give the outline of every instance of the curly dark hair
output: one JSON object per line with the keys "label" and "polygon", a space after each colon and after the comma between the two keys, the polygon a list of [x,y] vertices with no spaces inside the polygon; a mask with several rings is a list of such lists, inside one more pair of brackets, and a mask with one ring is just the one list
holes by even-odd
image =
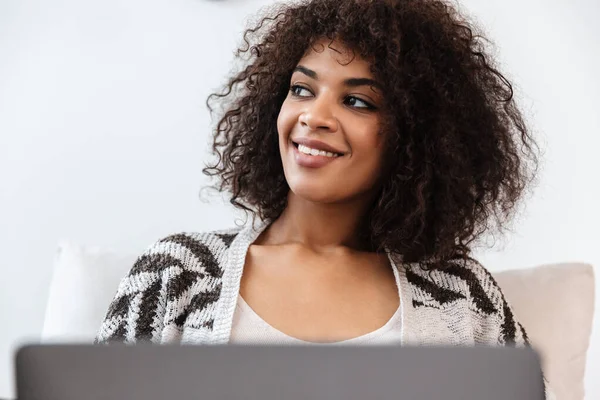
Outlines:
{"label": "curly dark hair", "polygon": [[425,269],[443,269],[451,259],[469,260],[472,242],[490,229],[503,233],[526,189],[536,180],[539,149],[515,103],[512,85],[495,67],[492,58],[484,52],[483,37],[475,25],[446,2],[438,0],[313,0],[268,7],[264,16],[243,34],[245,45],[237,49],[236,58],[249,51],[250,57],[238,73],[229,78],[221,93],[212,93],[205,102],[212,115],[211,97],[224,98],[224,113],[214,130],[212,149],[219,159],[203,168],[204,174],[219,177],[214,189],[230,192],[233,205],[263,219],[275,220],[286,207],[289,187],[284,176],[278,143],[277,120],[281,106],[287,95],[293,70],[308,48],[321,38],[339,40],[370,63],[376,81],[385,82],[385,129],[388,133],[382,183],[376,200],[369,209],[363,225],[363,236],[379,251],[386,250],[402,255],[404,261],[418,264]]}

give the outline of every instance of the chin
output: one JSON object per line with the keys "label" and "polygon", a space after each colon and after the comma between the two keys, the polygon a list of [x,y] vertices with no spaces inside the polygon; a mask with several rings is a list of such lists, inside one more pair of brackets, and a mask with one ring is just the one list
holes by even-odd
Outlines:
{"label": "chin", "polygon": [[319,183],[313,182],[295,182],[289,185],[292,192],[297,196],[305,200],[318,203],[329,203],[339,201],[339,190],[336,190],[335,186],[328,182]]}

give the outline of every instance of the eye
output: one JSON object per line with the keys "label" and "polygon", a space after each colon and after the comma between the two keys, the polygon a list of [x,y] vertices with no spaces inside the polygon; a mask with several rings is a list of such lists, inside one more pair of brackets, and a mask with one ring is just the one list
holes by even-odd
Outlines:
{"label": "eye", "polygon": [[301,96],[297,94],[298,90],[305,90],[310,92],[309,90],[301,86],[297,85],[292,85],[290,89],[290,92],[291,90],[293,96],[298,97],[308,97],[306,96]]}
{"label": "eye", "polygon": [[366,106],[362,107],[356,107],[358,108],[373,109],[375,109],[376,108],[369,103],[359,98],[353,96],[349,96],[348,99],[351,100],[356,100],[356,101],[364,104]]}

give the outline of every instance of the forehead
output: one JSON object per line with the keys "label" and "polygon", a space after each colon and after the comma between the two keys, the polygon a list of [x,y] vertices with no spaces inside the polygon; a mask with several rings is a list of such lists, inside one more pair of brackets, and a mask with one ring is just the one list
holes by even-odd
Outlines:
{"label": "forehead", "polygon": [[302,58],[298,63],[306,66],[311,65],[315,66],[320,65],[333,74],[350,74],[355,75],[359,74],[365,77],[373,77],[370,69],[371,63],[363,58],[355,51],[348,47],[343,43],[337,40],[332,40],[325,38],[316,41],[309,47]]}

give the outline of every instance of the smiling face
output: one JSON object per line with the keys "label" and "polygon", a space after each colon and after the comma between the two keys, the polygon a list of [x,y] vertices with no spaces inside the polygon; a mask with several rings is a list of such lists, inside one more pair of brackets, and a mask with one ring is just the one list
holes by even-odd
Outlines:
{"label": "smiling face", "polygon": [[[299,62],[291,78],[288,95],[282,105],[277,122],[280,152],[287,183],[294,194],[311,201],[332,203],[345,201],[365,196],[372,192],[380,175],[384,150],[384,138],[381,132],[381,110],[383,106],[383,95],[369,70],[370,63],[354,54],[340,42],[323,39],[316,42]],[[329,151],[319,153],[319,149]]]}

